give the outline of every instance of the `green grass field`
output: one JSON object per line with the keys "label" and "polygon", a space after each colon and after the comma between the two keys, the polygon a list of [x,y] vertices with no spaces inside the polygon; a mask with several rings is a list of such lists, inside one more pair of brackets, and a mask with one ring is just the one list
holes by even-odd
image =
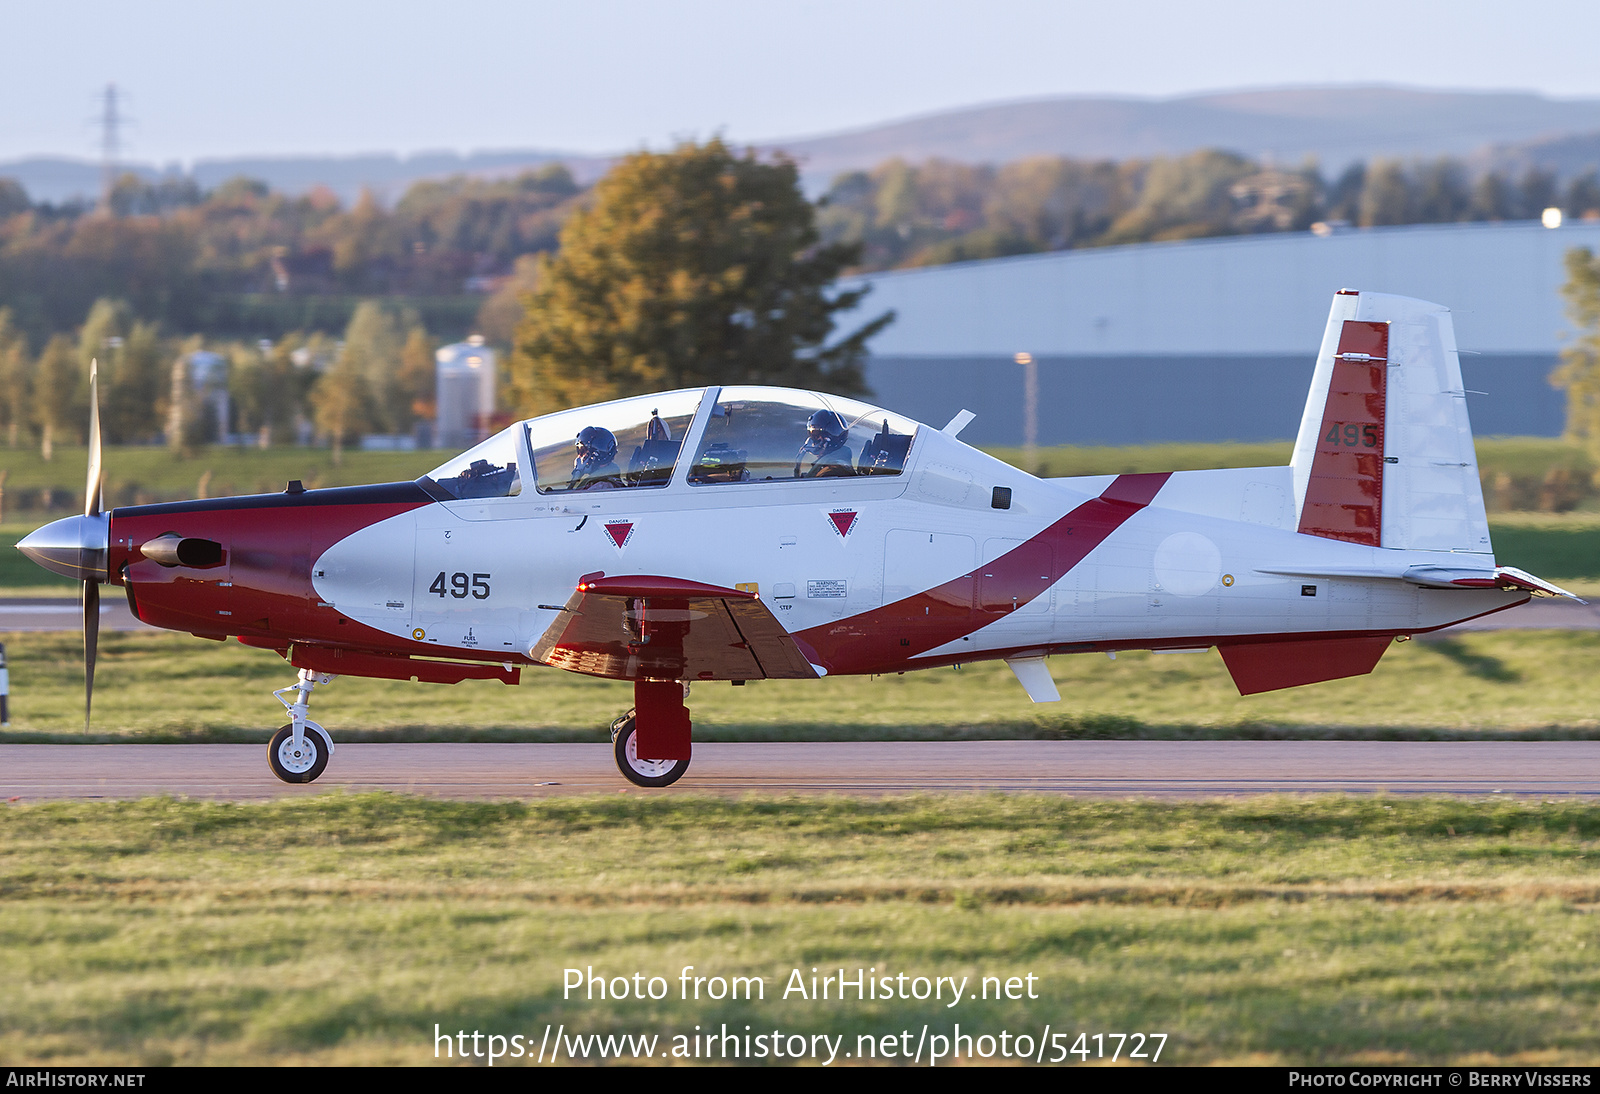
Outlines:
{"label": "green grass field", "polygon": [[[266,450],[224,447],[205,448],[186,458],[163,447],[117,446],[107,448],[104,459],[104,498],[107,506],[183,500],[200,496],[203,478],[207,497],[282,491],[289,479],[300,479],[309,488],[412,480],[456,453],[431,451],[389,452],[344,451],[342,465],[334,467],[330,449],[283,446]],[[82,447],[56,447],[52,461],[43,461],[37,449],[0,450],[0,468],[8,472],[5,484],[8,511],[23,510],[31,513],[42,507],[41,490],[54,490],[56,516],[74,509],[81,511],[88,452]]]}
{"label": "green grass field", "polygon": [[[571,1034],[659,1034],[658,1054],[695,1027],[841,1036],[839,1063],[856,1063],[857,1036],[931,1032],[1062,1034],[1167,1033],[1160,1063],[1593,1063],[1600,1055],[1599,922],[1600,809],[1580,803],[1319,798],[1171,804],[992,795],[870,800],[618,796],[475,804],[370,794],[236,804],[168,800],[11,806],[0,811],[0,1056],[9,1064],[433,1063],[435,1028],[520,1036],[537,1048],[546,1022]],[[1032,977],[1036,1000],[784,1000],[793,969],[827,975],[841,968],[912,977]],[[660,1002],[562,998],[565,968],[663,978],[671,993]],[[683,966],[704,977],[762,977],[764,1000],[678,999]]]}
{"label": "green grass field", "polygon": [[[697,740],[842,740],[1068,738],[1173,739],[1600,739],[1600,633],[1560,631],[1482,632],[1395,644],[1372,675],[1240,698],[1216,652],[1188,655],[1065,655],[1048,661],[1064,702],[1032,705],[1003,663],[983,663],[896,676],[695,685],[690,701]],[[294,672],[271,652],[173,634],[103,633],[99,652],[93,737],[83,735],[81,640],[73,633],[4,635],[11,674],[11,729],[0,734],[0,743],[99,740],[263,742],[286,718],[269,691],[293,682]],[[345,678],[317,691],[312,710],[339,740],[596,740],[612,718],[632,704],[631,685],[540,668],[526,670],[521,687],[474,680],[451,686]]]}

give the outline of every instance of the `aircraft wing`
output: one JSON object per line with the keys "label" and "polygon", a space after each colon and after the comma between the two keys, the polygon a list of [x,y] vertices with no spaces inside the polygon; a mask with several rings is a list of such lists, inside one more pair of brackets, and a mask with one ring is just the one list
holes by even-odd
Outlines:
{"label": "aircraft wing", "polygon": [[817,678],[819,673],[756,593],[660,576],[600,576],[582,579],[558,616],[530,652],[541,663],[575,672],[615,679],[700,680],[720,679]]}

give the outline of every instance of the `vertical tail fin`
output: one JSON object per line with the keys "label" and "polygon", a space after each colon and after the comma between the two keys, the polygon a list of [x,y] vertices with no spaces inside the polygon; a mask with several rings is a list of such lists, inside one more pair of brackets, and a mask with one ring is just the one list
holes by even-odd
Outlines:
{"label": "vertical tail fin", "polygon": [[1342,290],[1334,299],[1291,463],[1299,532],[1378,547],[1492,554],[1449,309],[1426,302],[1390,295]]}

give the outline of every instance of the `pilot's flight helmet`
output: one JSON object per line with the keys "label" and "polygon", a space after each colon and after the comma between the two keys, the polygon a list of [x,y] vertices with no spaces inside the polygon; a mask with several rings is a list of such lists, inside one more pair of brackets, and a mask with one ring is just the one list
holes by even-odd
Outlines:
{"label": "pilot's flight helmet", "polygon": [[807,426],[807,435],[802,451],[818,455],[826,454],[840,448],[844,443],[849,430],[840,415],[830,410],[818,410],[810,416]]}
{"label": "pilot's flight helmet", "polygon": [[618,444],[614,434],[609,430],[602,427],[590,426],[582,429],[576,439],[577,458],[574,465],[580,469],[601,467],[613,461],[617,452]]}

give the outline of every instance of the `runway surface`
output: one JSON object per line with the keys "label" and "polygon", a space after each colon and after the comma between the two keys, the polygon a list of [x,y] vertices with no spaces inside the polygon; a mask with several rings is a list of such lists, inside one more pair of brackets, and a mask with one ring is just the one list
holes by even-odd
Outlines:
{"label": "runway surface", "polygon": [[[78,631],[81,625],[81,606],[76,598],[0,598],[0,632]],[[134,617],[120,589],[113,587],[103,591],[100,609],[101,631],[141,631],[154,632],[159,630],[141,622]]]}
{"label": "runway surface", "polygon": [[[1458,625],[1450,631],[1516,629],[1600,630],[1600,603],[1580,604],[1570,600],[1540,598],[1521,606]],[[77,631],[80,626],[80,608],[77,600],[69,598],[0,598],[0,632]],[[156,631],[133,616],[119,590],[107,589],[101,603],[101,631]]]}
{"label": "runway surface", "polygon": [[709,743],[696,745],[690,771],[668,790],[641,790],[621,779],[607,744],[356,743],[338,746],[325,774],[314,785],[283,785],[268,771],[265,741],[260,745],[0,745],[0,795],[21,802],[55,798],[126,798],[163,794],[233,800],[256,800],[340,791],[384,790],[451,798],[524,798],[587,793],[834,793],[851,795],[996,791],[1094,796],[1187,798],[1279,792],[1555,796],[1600,797],[1600,742],[997,742],[780,743]]}

